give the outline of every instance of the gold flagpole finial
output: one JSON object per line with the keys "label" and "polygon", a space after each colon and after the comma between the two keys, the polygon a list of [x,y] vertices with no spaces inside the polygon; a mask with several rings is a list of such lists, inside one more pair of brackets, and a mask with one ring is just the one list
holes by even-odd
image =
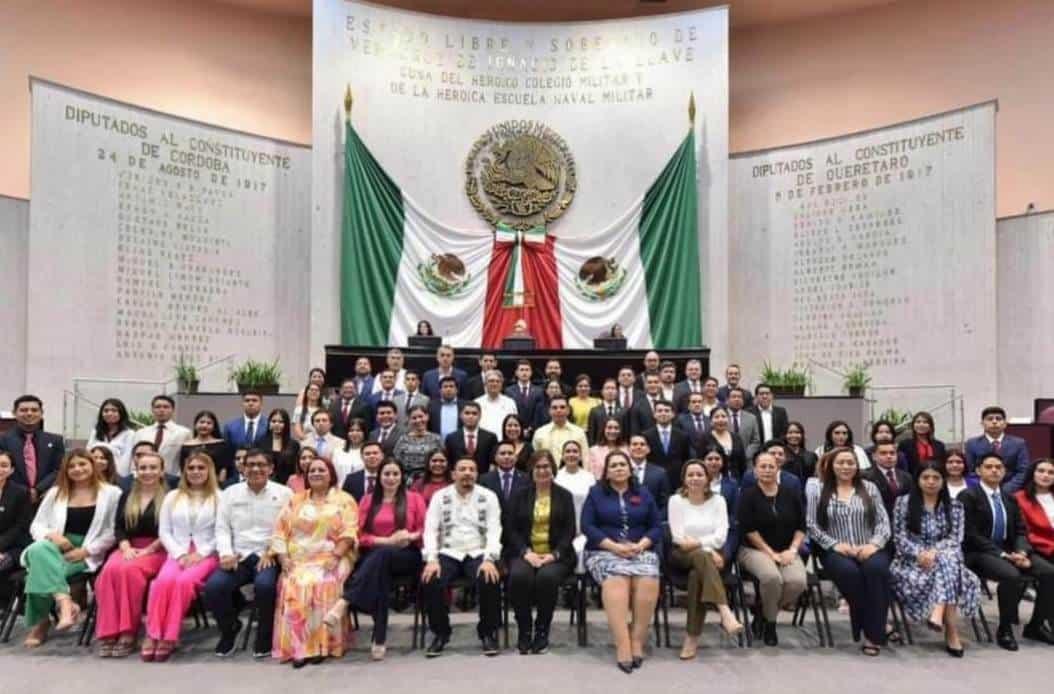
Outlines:
{"label": "gold flagpole finial", "polygon": [[348,84],[345,91],[344,100],[344,108],[346,115],[346,119],[350,121],[350,117],[351,111],[353,104],[353,98],[352,93],[350,88],[350,84]]}
{"label": "gold flagpole finial", "polygon": [[694,96],[694,91],[691,91],[690,98],[688,108],[688,114],[690,122],[690,125],[694,126],[695,115],[696,113],[696,108]]}

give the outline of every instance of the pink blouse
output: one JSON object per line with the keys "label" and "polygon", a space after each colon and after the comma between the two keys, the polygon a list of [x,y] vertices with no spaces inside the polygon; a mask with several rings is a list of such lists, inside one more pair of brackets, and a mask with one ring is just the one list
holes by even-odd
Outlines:
{"label": "pink blouse", "polygon": [[[389,537],[397,530],[394,503],[384,503],[373,520],[373,529],[371,533],[366,530],[366,524],[372,504],[372,496],[365,496],[360,500],[359,511],[359,545],[363,548],[375,547],[375,539],[379,537]],[[426,511],[426,507],[423,497],[415,491],[406,491],[406,507],[405,530],[415,534],[423,531]],[[423,544],[420,538],[413,544],[419,547]]]}

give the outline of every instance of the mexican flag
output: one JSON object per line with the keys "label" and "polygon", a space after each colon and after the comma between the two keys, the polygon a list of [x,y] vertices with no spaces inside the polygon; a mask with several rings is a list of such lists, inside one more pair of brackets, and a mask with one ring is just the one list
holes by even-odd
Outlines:
{"label": "mexican flag", "polygon": [[694,133],[690,131],[653,183],[626,212],[606,227],[579,238],[562,238],[541,227],[519,231],[503,225],[496,229],[456,229],[442,224],[419,209],[383,170],[348,123],[347,130],[342,253],[342,341],[350,345],[404,345],[420,320],[426,320],[454,346],[499,347],[518,319],[525,319],[539,349],[591,348],[594,338],[620,323],[632,348],[688,348],[702,345],[701,279]]}

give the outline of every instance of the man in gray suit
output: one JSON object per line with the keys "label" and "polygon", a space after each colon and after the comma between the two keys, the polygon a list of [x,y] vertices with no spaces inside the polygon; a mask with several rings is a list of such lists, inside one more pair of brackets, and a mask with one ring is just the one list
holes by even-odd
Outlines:
{"label": "man in gray suit", "polygon": [[405,428],[408,423],[407,416],[408,410],[412,407],[419,405],[427,408],[430,401],[429,397],[420,391],[420,376],[416,371],[406,370],[404,376],[405,392],[396,395],[393,401],[397,409],[397,423]]}
{"label": "man in gray suit", "polygon": [[396,408],[393,402],[381,400],[376,407],[377,427],[369,434],[368,441],[380,443],[386,456],[390,456],[397,441],[406,432],[406,428],[396,423]]}
{"label": "man in gray suit", "polygon": [[743,444],[747,461],[749,466],[754,456],[761,447],[760,429],[757,419],[753,414],[744,410],[745,391],[737,387],[731,389],[728,394],[727,404],[730,410],[731,416],[730,427],[733,433],[739,436]]}

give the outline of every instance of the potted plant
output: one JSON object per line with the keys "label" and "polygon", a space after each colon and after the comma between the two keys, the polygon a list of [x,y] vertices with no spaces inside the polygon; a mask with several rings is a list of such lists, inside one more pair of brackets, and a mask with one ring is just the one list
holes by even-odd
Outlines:
{"label": "potted plant", "polygon": [[238,392],[242,393],[253,390],[265,395],[278,393],[281,375],[281,371],[277,359],[271,362],[257,361],[250,358],[241,364],[231,369],[229,380],[237,385]]}
{"label": "potted plant", "polygon": [[865,389],[871,384],[871,378],[868,372],[866,364],[860,364],[851,367],[846,373],[844,377],[843,385],[850,397],[863,397]]}
{"label": "potted plant", "polygon": [[195,394],[198,392],[199,382],[199,377],[195,366],[186,360],[183,354],[180,354],[179,359],[175,367],[178,393]]}
{"label": "potted plant", "polygon": [[154,424],[155,420],[152,414],[149,410],[144,411],[131,409],[129,411],[129,420],[139,428],[147,427]]}
{"label": "potted plant", "polygon": [[893,424],[895,431],[898,436],[910,427],[913,416],[912,412],[905,410],[898,410],[891,407],[880,413],[877,420],[887,421]]}
{"label": "potted plant", "polygon": [[810,376],[806,368],[799,368],[794,364],[783,370],[774,367],[769,363],[765,361],[761,374],[762,382],[770,386],[774,394],[778,396],[785,396],[800,397],[804,396],[806,388],[810,382]]}

